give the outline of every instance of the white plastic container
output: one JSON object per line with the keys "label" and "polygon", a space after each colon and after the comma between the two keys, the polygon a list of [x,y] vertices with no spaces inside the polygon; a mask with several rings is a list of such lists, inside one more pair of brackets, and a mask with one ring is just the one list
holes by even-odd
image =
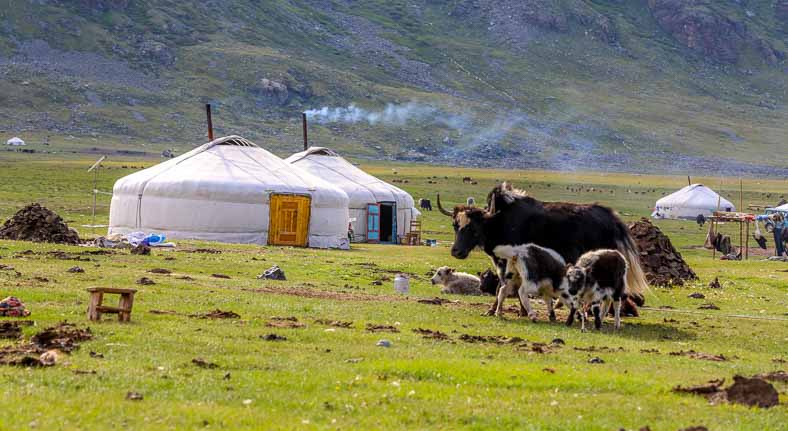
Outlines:
{"label": "white plastic container", "polygon": [[397,274],[394,279],[394,285],[395,291],[401,294],[409,294],[409,278],[402,274]]}

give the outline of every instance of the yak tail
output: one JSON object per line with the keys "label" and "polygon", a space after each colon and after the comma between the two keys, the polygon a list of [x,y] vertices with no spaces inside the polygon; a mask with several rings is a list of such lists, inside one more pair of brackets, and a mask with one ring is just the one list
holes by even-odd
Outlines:
{"label": "yak tail", "polygon": [[640,264],[639,253],[637,247],[627,231],[624,241],[617,241],[618,251],[622,253],[627,261],[628,267],[626,274],[627,294],[639,306],[643,306],[645,299],[644,295],[649,289],[647,280]]}

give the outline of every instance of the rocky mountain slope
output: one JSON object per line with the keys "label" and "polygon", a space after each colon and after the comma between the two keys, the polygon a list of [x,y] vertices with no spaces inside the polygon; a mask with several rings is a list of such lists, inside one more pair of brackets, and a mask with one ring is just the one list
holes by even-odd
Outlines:
{"label": "rocky mountain slope", "polygon": [[47,140],[55,148],[158,152],[167,147],[183,151],[205,140],[203,103],[213,103],[217,133],[239,133],[284,156],[300,149],[300,112],[309,111],[311,140],[357,157],[495,166],[625,170],[700,170],[787,175],[786,126],[788,0],[389,0],[385,1],[317,0],[181,0],[0,0],[0,136],[20,135],[35,143]]}

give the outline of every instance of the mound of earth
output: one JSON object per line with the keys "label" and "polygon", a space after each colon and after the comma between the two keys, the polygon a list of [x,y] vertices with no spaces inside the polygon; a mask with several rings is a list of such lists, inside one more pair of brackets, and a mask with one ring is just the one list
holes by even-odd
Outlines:
{"label": "mound of earth", "polygon": [[630,224],[628,228],[639,250],[641,265],[649,284],[661,286],[678,285],[683,285],[685,281],[697,280],[697,276],[674,247],[669,239],[658,227],[654,225],[645,217],[638,221]]}
{"label": "mound of earth", "polygon": [[79,244],[80,240],[76,231],[68,227],[61,217],[52,211],[34,202],[18,211],[13,217],[6,221],[0,230],[0,239],[71,244]]}

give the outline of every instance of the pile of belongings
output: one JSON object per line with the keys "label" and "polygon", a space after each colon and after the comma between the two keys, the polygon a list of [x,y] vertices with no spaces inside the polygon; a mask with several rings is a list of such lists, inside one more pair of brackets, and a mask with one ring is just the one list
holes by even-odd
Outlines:
{"label": "pile of belongings", "polygon": [[680,253],[675,249],[670,240],[661,230],[645,218],[630,224],[628,228],[637,246],[640,256],[641,266],[649,284],[661,286],[672,285],[683,285],[684,281],[697,280],[697,276],[682,257]]}
{"label": "pile of belongings", "polygon": [[134,248],[141,245],[149,247],[175,247],[175,244],[171,242],[165,242],[166,238],[164,235],[155,233],[149,234],[142,232],[133,232],[126,235],[116,234],[109,235],[105,237],[99,237],[92,241],[94,242],[87,244],[95,247],[104,248]]}
{"label": "pile of belongings", "polygon": [[734,248],[731,244],[731,240],[730,236],[717,233],[716,235],[712,236],[709,243],[711,247],[718,251],[724,255],[732,254]]}
{"label": "pile of belongings", "polygon": [[7,317],[25,317],[30,315],[30,311],[26,309],[22,301],[15,297],[11,296],[0,301],[0,316]]}
{"label": "pile of belongings", "polygon": [[284,271],[277,265],[275,265],[270,268],[266,270],[261,274],[257,276],[258,279],[281,280],[287,280]]}
{"label": "pile of belongings", "polygon": [[80,239],[76,231],[68,227],[61,217],[52,211],[36,203],[33,203],[21,209],[11,218],[6,221],[0,229],[0,239],[40,242],[71,244],[75,245],[80,243]]}

